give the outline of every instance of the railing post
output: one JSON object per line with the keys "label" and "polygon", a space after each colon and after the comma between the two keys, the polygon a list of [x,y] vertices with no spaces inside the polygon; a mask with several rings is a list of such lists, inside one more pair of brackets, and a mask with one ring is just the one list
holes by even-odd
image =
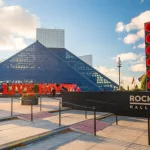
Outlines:
{"label": "railing post", "polygon": [[94,113],[94,136],[96,136],[96,113],[95,106],[93,107]]}
{"label": "railing post", "polygon": [[59,102],[59,126],[61,126],[61,99]]}
{"label": "railing post", "polygon": [[116,125],[118,125],[118,117],[117,112],[118,112],[116,107]]}
{"label": "railing post", "polygon": [[86,99],[85,101],[85,119],[87,119],[87,112],[86,103]]}
{"label": "railing post", "polygon": [[31,103],[31,121],[33,121],[33,109],[32,100]]}
{"label": "railing post", "polygon": [[118,125],[118,117],[116,113],[116,125]]}
{"label": "railing post", "polygon": [[13,114],[13,97],[11,97],[11,117]]}
{"label": "railing post", "polygon": [[40,96],[40,111],[42,111],[42,96]]}

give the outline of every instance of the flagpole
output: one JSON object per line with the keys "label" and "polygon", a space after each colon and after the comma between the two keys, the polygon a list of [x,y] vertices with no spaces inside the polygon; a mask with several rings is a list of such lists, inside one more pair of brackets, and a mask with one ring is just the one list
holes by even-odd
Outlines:
{"label": "flagpole", "polygon": [[134,89],[135,87],[135,76],[134,78]]}
{"label": "flagpole", "polygon": [[120,89],[120,74],[121,62],[120,57],[118,58],[118,62],[119,74],[119,91]]}

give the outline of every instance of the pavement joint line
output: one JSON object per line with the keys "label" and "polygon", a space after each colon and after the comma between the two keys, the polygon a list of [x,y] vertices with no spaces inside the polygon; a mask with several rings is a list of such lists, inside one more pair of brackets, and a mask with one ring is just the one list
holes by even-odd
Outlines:
{"label": "pavement joint line", "polygon": [[89,135],[93,135],[92,134],[84,131],[82,131],[78,129],[72,128],[74,127],[68,127],[73,131],[80,132],[81,133]]}
{"label": "pavement joint line", "polygon": [[8,143],[0,145],[0,150],[5,150],[10,149],[15,147],[16,148],[23,144],[26,144],[27,145],[39,140],[41,140],[49,137],[60,133],[63,131],[67,130],[69,127],[70,126],[64,126],[66,127],[61,127],[57,129],[55,129],[51,131],[49,131],[42,133],[29,137],[15,141]]}
{"label": "pavement joint line", "polygon": [[[98,137],[98,138],[108,140],[108,141],[111,140],[110,144],[112,141],[114,143],[119,142],[124,142],[126,144],[130,144],[129,147],[127,146],[126,148],[127,148],[127,149],[125,149],[126,150],[128,149],[129,148],[130,148],[130,146],[135,145],[133,144],[141,146],[150,147],[149,145],[137,144],[135,143],[122,140],[112,138],[108,137],[103,137],[99,135],[95,136]],[[114,142],[114,141],[115,141],[116,142]]]}
{"label": "pavement joint line", "polygon": [[[59,144],[56,146],[54,146],[47,150],[50,150],[58,147],[68,143],[77,139],[80,137],[84,136],[85,135],[87,134],[83,134],[81,135],[80,135],[76,137],[73,139],[67,141],[63,143]],[[80,133],[80,132],[79,131],[79,133]]]}
{"label": "pavement joint line", "polygon": [[114,114],[108,113],[109,114],[105,114],[98,117],[97,118],[96,120],[101,120],[109,117],[114,116]]}
{"label": "pavement joint line", "polygon": [[[131,147],[140,137],[141,135],[137,137],[127,148],[127,149],[124,150],[126,150]],[[141,134],[144,135],[144,134],[145,133]]]}
{"label": "pavement joint line", "polygon": [[0,118],[0,122],[12,120],[14,119],[18,119],[16,114],[15,116],[11,116],[2,118]]}
{"label": "pavement joint line", "polygon": [[[103,114],[105,115],[102,115],[98,117],[96,117],[96,120],[101,120],[106,118],[112,115],[113,114],[108,114],[108,116],[104,116],[107,114]],[[88,118],[84,120],[77,123],[74,124],[76,124],[87,121],[88,120],[93,120],[95,118],[88,119]],[[72,125],[74,125],[73,123]]]}
{"label": "pavement joint line", "polygon": [[[51,110],[47,112],[51,113],[60,112],[58,111],[60,110]],[[67,111],[72,109],[70,108],[65,108],[67,109],[63,108],[65,109],[61,109],[61,111]]]}

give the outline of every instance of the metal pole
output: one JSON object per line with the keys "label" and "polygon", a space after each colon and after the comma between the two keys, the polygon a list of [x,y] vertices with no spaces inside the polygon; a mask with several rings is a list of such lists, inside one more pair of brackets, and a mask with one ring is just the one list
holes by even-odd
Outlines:
{"label": "metal pole", "polygon": [[31,103],[31,121],[33,121],[33,109],[32,100]]}
{"label": "metal pole", "polygon": [[11,98],[11,117],[13,114],[13,98]]}
{"label": "metal pole", "polygon": [[94,106],[93,110],[94,108],[94,136],[96,136],[96,111]]}
{"label": "metal pole", "polygon": [[87,114],[86,103],[86,99],[85,101],[85,119],[87,119]]}
{"label": "metal pole", "polygon": [[116,125],[118,125],[118,119],[117,110],[116,113]]}
{"label": "metal pole", "polygon": [[120,89],[120,66],[119,68],[119,91]]}
{"label": "metal pole", "polygon": [[118,62],[119,74],[119,91],[120,89],[120,74],[121,62],[120,57],[118,58]]}
{"label": "metal pole", "polygon": [[148,143],[150,146],[150,123],[149,112],[148,115]]}
{"label": "metal pole", "polygon": [[59,100],[59,126],[61,126],[61,102]]}
{"label": "metal pole", "polygon": [[116,125],[118,125],[118,117],[116,113]]}
{"label": "metal pole", "polygon": [[42,111],[42,97],[40,97],[40,111]]}

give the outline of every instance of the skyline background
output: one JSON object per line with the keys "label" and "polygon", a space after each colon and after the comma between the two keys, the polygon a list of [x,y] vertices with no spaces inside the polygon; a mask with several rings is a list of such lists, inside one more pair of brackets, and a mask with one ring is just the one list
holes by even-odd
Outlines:
{"label": "skyline background", "polygon": [[117,61],[119,56],[122,62],[121,73],[121,80],[123,80],[123,85],[126,89],[127,85],[133,88],[132,80],[135,75],[135,84],[140,84],[137,79],[139,77],[145,72],[145,56],[144,33],[144,23],[150,21],[150,12],[149,8],[150,4],[150,0],[128,0],[124,1],[118,0],[65,0],[45,0],[44,2],[41,0],[31,0],[33,1],[25,0],[0,0],[0,53],[1,51],[0,59],[4,60],[16,53],[35,41],[36,35],[35,31],[37,27],[46,28],[52,28],[65,29],[65,48],[78,56],[92,54],[93,56],[93,66],[102,73],[117,83],[118,83],[118,74]]}

